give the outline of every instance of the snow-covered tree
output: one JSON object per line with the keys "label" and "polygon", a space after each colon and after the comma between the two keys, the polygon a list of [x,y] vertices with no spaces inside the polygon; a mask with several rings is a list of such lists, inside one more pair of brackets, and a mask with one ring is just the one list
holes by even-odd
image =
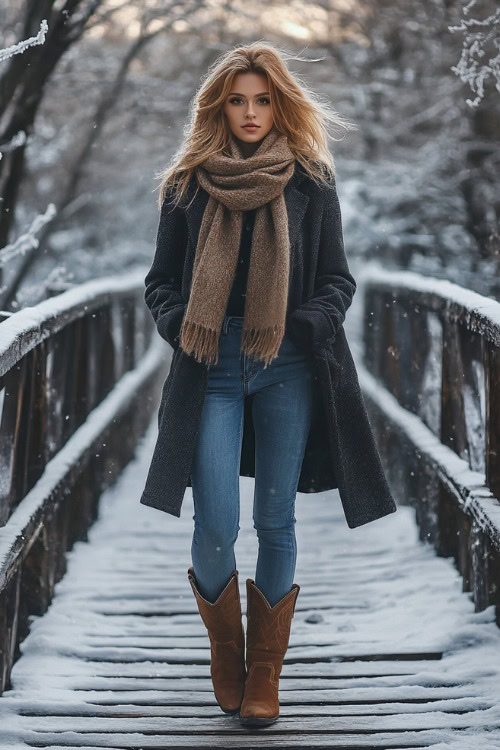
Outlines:
{"label": "snow-covered tree", "polygon": [[[45,214],[35,217],[28,231],[11,244],[0,249],[0,279],[2,278],[1,269],[6,263],[20,254],[24,254],[29,247],[37,246],[38,242],[36,235],[40,228],[51,219],[55,212],[55,206],[51,203]],[[34,36],[3,49],[0,49],[0,63],[22,53],[30,47],[44,43],[48,29],[47,19],[42,19],[39,32]],[[0,161],[4,152],[12,152],[26,143],[26,134],[24,130],[19,130],[4,147],[0,146]],[[5,289],[1,288],[0,293]]]}
{"label": "snow-covered tree", "polygon": [[[16,34],[18,27],[22,24],[21,41],[16,41],[1,52],[0,59],[0,149],[3,153],[0,162],[0,248],[6,246],[15,217],[19,188],[24,175],[26,146],[33,129],[36,116],[48,82],[57,64],[66,51],[81,38],[89,21],[94,15],[103,0],[49,0],[41,4],[36,0],[24,0],[22,22],[4,25],[4,36]],[[15,9],[19,18],[19,9],[16,2]],[[0,294],[0,307],[4,299]],[[4,278],[0,270],[0,282]]]}
{"label": "snow-covered tree", "polygon": [[[477,107],[485,95],[485,86],[490,79],[494,84],[496,89],[500,93],[500,7],[484,18],[461,18],[461,24],[449,27],[451,32],[463,32],[463,46],[460,60],[452,69],[461,79],[464,83],[468,83],[475,96],[473,100],[467,98],[467,104],[472,107]],[[470,16],[471,11],[476,8],[476,0],[471,0],[463,9],[464,16]]]}

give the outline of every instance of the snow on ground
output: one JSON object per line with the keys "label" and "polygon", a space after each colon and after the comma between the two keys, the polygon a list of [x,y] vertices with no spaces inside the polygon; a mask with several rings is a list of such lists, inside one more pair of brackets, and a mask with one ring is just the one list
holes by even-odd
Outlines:
{"label": "snow on ground", "polygon": [[[296,496],[298,562],[295,580],[302,585],[288,655],[328,656],[340,672],[345,664],[363,667],[362,677],[335,681],[335,687],[320,690],[324,700],[341,698],[347,705],[323,708],[336,716],[347,713],[354,728],[366,718],[356,714],[356,701],[386,699],[377,708],[389,715],[378,717],[373,703],[362,711],[371,714],[370,723],[381,722],[387,731],[377,733],[370,747],[384,747],[383,737],[395,740],[394,729],[425,736],[429,743],[421,746],[452,749],[500,748],[500,632],[494,621],[493,607],[476,614],[469,595],[462,593],[462,580],[451,559],[437,558],[431,547],[419,542],[412,509],[400,505],[398,512],[356,529],[347,528],[336,491]],[[114,742],[131,744],[130,724],[139,733],[141,718],[92,718],[92,700],[113,702],[113,690],[124,690],[114,702],[122,708],[141,696],[153,707],[161,697],[153,677],[173,675],[184,650],[167,648],[165,631],[152,613],[168,606],[195,612],[186,574],[189,563],[193,508],[191,490],[187,490],[180,519],[138,504],[157,428],[153,420],[136,458],[123,473],[118,483],[102,496],[99,518],[90,530],[88,542],[78,542],[68,556],[68,574],[56,585],[56,595],[46,615],[34,618],[31,632],[22,645],[23,657],[13,666],[12,687],[0,699],[1,746],[14,749],[39,736],[33,729],[45,730],[44,741],[60,741],[61,735],[52,732],[56,721],[66,743],[78,745],[79,729],[85,727],[87,743],[92,741],[92,732],[113,731]],[[241,528],[236,547],[242,597],[245,577],[254,577],[257,544],[251,518],[253,479],[241,478]],[[391,662],[408,669],[375,679],[365,671],[378,662],[337,661],[344,655],[444,652],[441,660]],[[174,617],[186,638],[181,647],[207,655],[200,618],[180,613]],[[152,674],[133,689],[135,662],[148,666]],[[104,659],[127,662],[114,669],[114,680],[105,677]],[[282,706],[281,729],[296,715],[293,704]],[[296,668],[301,673],[307,665],[285,664],[284,673],[290,680]],[[17,709],[48,712],[49,716],[19,716]],[[61,705],[84,718],[61,718]],[[139,606],[141,612],[151,611],[147,618],[125,614]],[[320,678],[325,664],[311,664],[312,673]],[[142,746],[155,747],[154,734]],[[287,691],[287,680],[282,676],[280,691]],[[154,662],[170,654],[169,664]],[[147,646],[141,638],[146,630],[150,634]],[[306,611],[299,610],[308,599],[311,607]],[[425,703],[433,689],[437,699]],[[209,684],[204,685],[205,696],[211,697]],[[158,737],[156,746],[164,746],[165,738]],[[322,608],[330,600],[338,606]],[[58,718],[50,716],[51,703]]]}

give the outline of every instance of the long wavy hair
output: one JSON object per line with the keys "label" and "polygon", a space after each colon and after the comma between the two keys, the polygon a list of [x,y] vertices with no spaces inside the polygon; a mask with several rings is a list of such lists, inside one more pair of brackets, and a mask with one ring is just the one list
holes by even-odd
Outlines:
{"label": "long wavy hair", "polygon": [[341,140],[333,135],[337,129],[357,130],[358,126],[344,118],[325,100],[311,89],[287,68],[285,58],[303,60],[299,55],[289,55],[279,47],[267,42],[257,41],[250,44],[237,46],[225,52],[216,59],[201,79],[200,84],[191,102],[189,115],[184,126],[183,141],[166,168],[154,175],[161,180],[157,206],[162,206],[167,194],[171,195],[175,203],[180,202],[186,193],[193,171],[211,154],[221,152],[229,155],[228,149],[230,130],[223,111],[224,102],[231,90],[234,77],[239,73],[248,72],[264,74],[267,78],[270,95],[270,103],[274,125],[279,132],[286,134],[289,147],[297,160],[314,180],[326,182],[331,174],[335,175],[334,159],[328,148],[328,139]]}

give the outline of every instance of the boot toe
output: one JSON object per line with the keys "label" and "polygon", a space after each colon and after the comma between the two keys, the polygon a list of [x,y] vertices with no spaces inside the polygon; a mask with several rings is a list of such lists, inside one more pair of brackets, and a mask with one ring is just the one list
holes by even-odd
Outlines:
{"label": "boot toe", "polygon": [[250,718],[252,717],[263,718],[274,718],[276,715],[270,708],[268,704],[263,702],[254,702],[250,703],[246,703],[242,710],[242,716]]}
{"label": "boot toe", "polygon": [[217,702],[222,710],[226,713],[234,713],[240,711],[244,694],[244,689],[242,683],[237,683],[232,689],[228,687],[224,690],[217,690],[215,695]]}
{"label": "boot toe", "polygon": [[273,723],[279,718],[279,714],[274,715],[269,711],[269,707],[264,703],[255,702],[250,704],[247,703],[240,712],[240,720],[241,724],[246,725],[263,726]]}
{"label": "boot toe", "polygon": [[279,713],[279,706],[273,705],[273,702],[266,700],[252,699],[246,696],[242,703],[240,711],[240,718],[243,724],[267,724],[277,720]]}
{"label": "boot toe", "polygon": [[240,709],[240,705],[230,706],[226,706],[218,702],[218,704],[222,711],[227,714],[232,715],[238,713]]}

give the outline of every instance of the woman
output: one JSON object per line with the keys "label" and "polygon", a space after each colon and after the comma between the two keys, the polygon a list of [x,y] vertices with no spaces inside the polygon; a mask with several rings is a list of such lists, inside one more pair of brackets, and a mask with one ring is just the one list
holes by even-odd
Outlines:
{"label": "woman", "polygon": [[[141,503],[180,515],[180,499],[167,501],[159,493],[182,494],[188,483],[192,486],[195,514],[188,579],[211,641],[211,675],[216,699],[224,712],[239,713],[242,724],[259,726],[275,722],[279,715],[278,685],[299,589],[293,581],[296,566],[295,503],[297,489],[304,491],[306,458],[312,467],[309,491],[340,487],[349,525],[359,525],[396,510],[383,474],[341,327],[356,287],[345,257],[332,158],[327,147],[327,123],[351,127],[293,77],[276,47],[259,42],[225,52],[210,70],[194,100],[192,123],[186,141],[163,176],[159,200],[162,211],[154,263],[146,279],[146,300],[162,336],[176,349],[159,411],[160,435]],[[255,476],[253,517],[259,545],[255,579],[247,579],[247,642],[245,647],[234,546],[239,530],[239,475]],[[343,413],[337,413],[329,390],[326,418],[320,376],[330,365],[351,375]],[[351,461],[364,460],[370,475],[370,498],[346,493],[359,467],[350,474],[339,455],[347,451]],[[337,337],[341,342],[338,361],[329,361]],[[333,447],[333,427],[339,442]]]}

